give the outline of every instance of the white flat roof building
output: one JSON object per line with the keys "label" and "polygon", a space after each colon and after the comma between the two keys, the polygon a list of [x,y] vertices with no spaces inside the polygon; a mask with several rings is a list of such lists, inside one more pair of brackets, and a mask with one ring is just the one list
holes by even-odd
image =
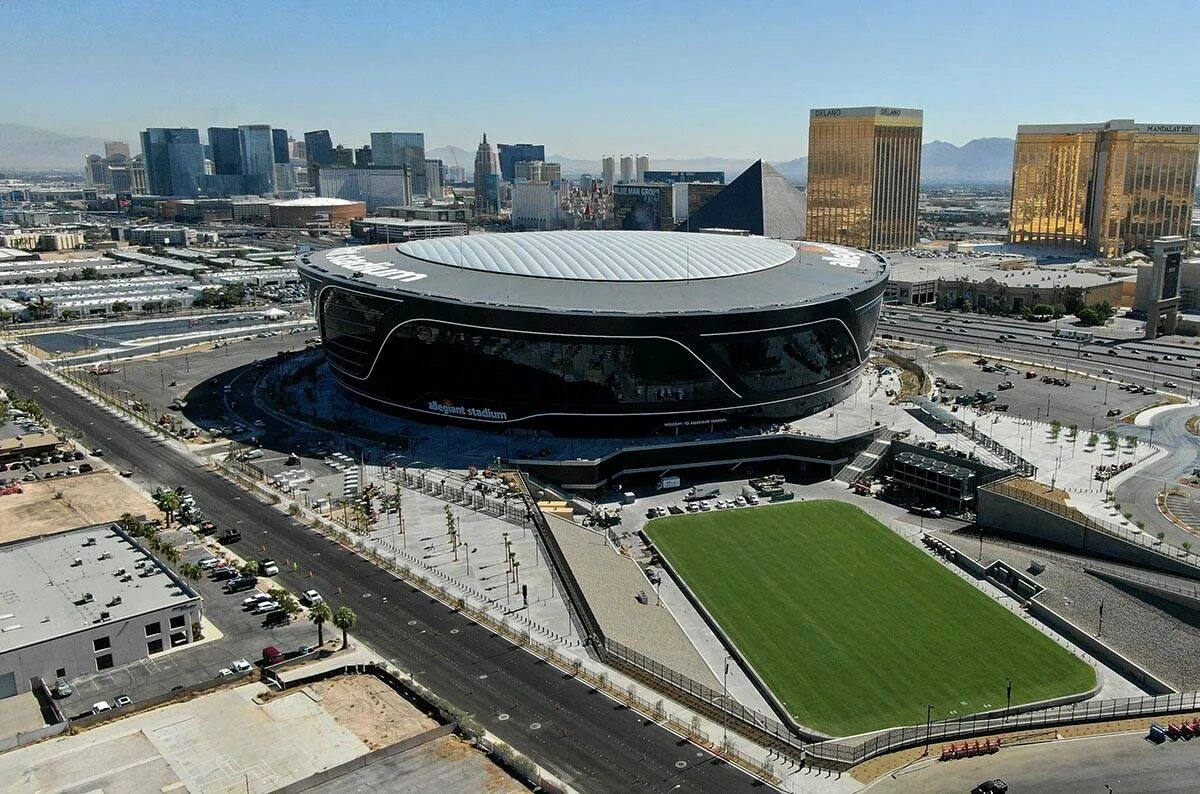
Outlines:
{"label": "white flat roof building", "polygon": [[0,545],[0,677],[0,699],[31,690],[31,679],[39,677],[52,684],[56,677],[74,678],[130,663],[192,641],[192,627],[201,617],[201,596],[116,524],[104,524]]}

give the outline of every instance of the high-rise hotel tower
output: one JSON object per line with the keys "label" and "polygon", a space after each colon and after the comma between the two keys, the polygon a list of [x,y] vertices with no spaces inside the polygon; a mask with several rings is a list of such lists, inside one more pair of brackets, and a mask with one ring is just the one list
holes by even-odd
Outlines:
{"label": "high-rise hotel tower", "polygon": [[923,116],[922,110],[884,107],[814,109],[810,113],[807,200],[807,239],[875,250],[903,248],[915,244],[917,237],[917,220]]}
{"label": "high-rise hotel tower", "polygon": [[1200,151],[1200,125],[1172,124],[1138,124],[1131,120],[1114,120],[1103,123],[1064,125],[1022,125],[1018,127],[1013,169],[1009,241],[1015,243],[1088,249],[1102,256],[1116,257],[1136,248],[1144,252],[1152,241],[1163,237],[1188,234]]}

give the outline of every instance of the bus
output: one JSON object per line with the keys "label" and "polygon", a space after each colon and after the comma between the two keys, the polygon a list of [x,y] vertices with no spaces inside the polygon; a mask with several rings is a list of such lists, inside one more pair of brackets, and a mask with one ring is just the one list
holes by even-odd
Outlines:
{"label": "bus", "polygon": [[1060,329],[1055,331],[1053,335],[1058,338],[1072,340],[1082,342],[1089,342],[1093,340],[1094,335],[1092,332],[1073,329]]}

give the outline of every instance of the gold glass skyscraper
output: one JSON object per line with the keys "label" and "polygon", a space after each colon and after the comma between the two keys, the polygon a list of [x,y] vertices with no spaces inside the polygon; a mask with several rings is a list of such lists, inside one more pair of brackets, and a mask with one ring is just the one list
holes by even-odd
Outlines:
{"label": "gold glass skyscraper", "polygon": [[1133,249],[1144,249],[1158,237],[1188,234],[1200,148],[1200,126],[1172,124],[1137,124],[1130,120],[1115,120],[1100,124],[1066,125],[1023,125],[1018,128],[1014,159],[1009,238],[1011,242],[1087,249],[1104,256],[1117,257]]}
{"label": "gold glass skyscraper", "polygon": [[881,107],[815,109],[810,111],[806,238],[811,240],[881,250],[901,248],[913,245],[917,239],[917,220],[923,116],[922,110]]}

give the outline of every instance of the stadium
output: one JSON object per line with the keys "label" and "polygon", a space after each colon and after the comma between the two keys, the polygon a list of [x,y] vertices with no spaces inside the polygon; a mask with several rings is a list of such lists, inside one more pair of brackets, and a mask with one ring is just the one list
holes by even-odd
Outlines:
{"label": "stadium", "polygon": [[315,252],[301,257],[300,272],[310,285],[329,367],[340,385],[371,404],[393,412],[495,427],[524,426],[593,435],[620,435],[720,423],[778,422],[815,413],[848,396],[856,387],[877,322],[890,264],[879,254],[819,243],[787,243],[761,237],[667,232],[567,231],[460,236]]}

